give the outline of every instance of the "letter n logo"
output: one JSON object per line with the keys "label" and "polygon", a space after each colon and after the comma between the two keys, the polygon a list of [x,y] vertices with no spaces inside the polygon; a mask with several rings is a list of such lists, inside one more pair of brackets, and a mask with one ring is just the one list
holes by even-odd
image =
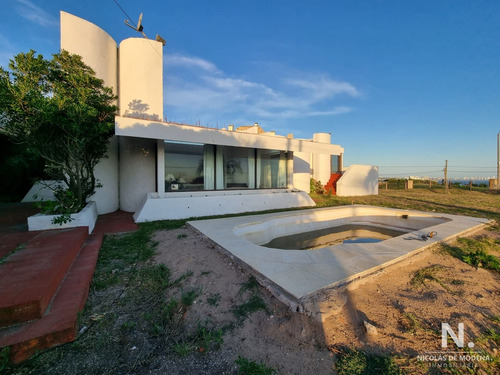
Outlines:
{"label": "letter n logo", "polygon": [[442,337],[441,344],[442,348],[446,348],[447,346],[448,333],[451,338],[452,338],[454,342],[457,347],[462,348],[464,347],[464,324],[459,322],[458,327],[458,338],[457,336],[448,323],[442,323]]}

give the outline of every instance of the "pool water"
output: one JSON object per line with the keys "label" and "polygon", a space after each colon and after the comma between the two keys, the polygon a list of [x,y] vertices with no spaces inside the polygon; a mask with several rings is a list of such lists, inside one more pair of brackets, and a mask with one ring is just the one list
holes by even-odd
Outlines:
{"label": "pool water", "polygon": [[333,246],[345,243],[374,243],[379,242],[408,233],[410,231],[390,229],[385,227],[374,226],[363,224],[349,224],[339,226],[278,237],[263,245],[264,247],[287,250],[310,250]]}

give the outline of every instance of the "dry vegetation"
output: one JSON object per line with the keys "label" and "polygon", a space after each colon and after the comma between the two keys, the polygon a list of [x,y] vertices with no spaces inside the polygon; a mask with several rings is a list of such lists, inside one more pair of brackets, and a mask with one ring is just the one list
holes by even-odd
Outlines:
{"label": "dry vegetation", "polygon": [[[144,224],[137,233],[116,237],[107,237],[103,246],[88,302],[80,320],[80,332],[76,341],[47,351],[16,367],[9,367],[0,359],[0,371],[15,374],[352,374],[500,373],[500,357],[498,351],[500,340],[500,196],[496,192],[453,189],[448,196],[440,189],[381,190],[379,196],[344,198],[313,195],[319,206],[350,204],[368,204],[483,217],[496,220],[496,224],[470,238],[460,239],[453,244],[437,246],[419,256],[381,272],[367,282],[354,285],[346,291],[347,303],[339,312],[321,324],[303,315],[290,311],[227,258],[219,253],[211,242],[179,221]],[[452,360],[432,362],[418,359],[427,352],[441,350],[441,322],[448,322],[455,332],[460,321],[465,324],[465,341],[474,343],[474,349],[463,349],[470,354],[473,350],[482,353],[488,360],[466,362],[477,367],[460,366]],[[365,321],[376,327],[377,334],[366,334]]]}

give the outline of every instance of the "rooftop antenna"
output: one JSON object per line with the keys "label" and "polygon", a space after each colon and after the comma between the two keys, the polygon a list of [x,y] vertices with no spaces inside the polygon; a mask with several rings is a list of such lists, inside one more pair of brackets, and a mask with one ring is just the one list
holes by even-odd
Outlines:
{"label": "rooftop antenna", "polygon": [[[146,39],[149,39],[143,31],[143,27],[142,22],[143,14],[141,11],[139,18],[138,23],[137,21],[137,26],[135,26],[132,24],[129,23],[132,22],[127,19],[125,20],[125,24],[136,31],[141,33]],[[157,35],[156,36],[156,41],[157,41],[161,42],[165,47],[166,42],[161,36]]]}
{"label": "rooftop antenna", "polygon": [[127,19],[124,21],[126,25],[130,27],[136,31],[141,33],[146,39],[148,39],[144,32],[143,33],[143,28],[142,21],[143,13],[140,13],[139,19],[137,23],[137,26],[133,26],[135,25],[128,23],[132,21],[130,21]]}

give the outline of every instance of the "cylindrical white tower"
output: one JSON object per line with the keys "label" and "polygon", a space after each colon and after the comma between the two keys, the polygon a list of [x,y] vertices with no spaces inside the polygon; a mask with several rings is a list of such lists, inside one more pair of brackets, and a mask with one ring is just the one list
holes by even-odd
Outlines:
{"label": "cylindrical white tower", "polygon": [[[97,77],[103,80],[105,85],[112,88],[117,95],[117,45],[113,38],[103,30],[92,23],[71,14],[61,11],[60,15],[61,25],[61,49],[81,56],[84,63],[93,69]],[[113,137],[108,147],[108,157],[101,159],[94,171],[95,176],[99,180],[103,187],[97,188],[95,194],[89,199],[96,202],[98,213],[104,214],[116,211],[119,207],[119,191],[117,138]]]}

